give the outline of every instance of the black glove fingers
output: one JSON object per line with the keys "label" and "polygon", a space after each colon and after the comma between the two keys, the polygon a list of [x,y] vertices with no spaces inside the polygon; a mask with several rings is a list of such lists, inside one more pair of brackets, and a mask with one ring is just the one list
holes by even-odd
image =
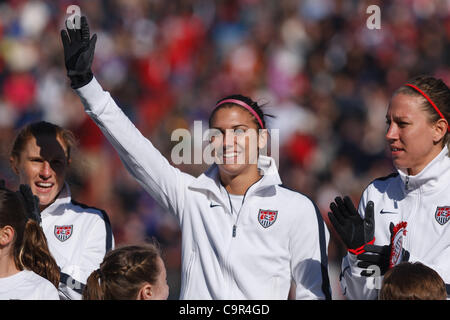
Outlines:
{"label": "black glove fingers", "polygon": [[40,223],[41,221],[39,209],[39,198],[33,194],[30,186],[26,184],[21,184],[19,187],[19,192],[24,200],[24,204],[27,210],[28,219],[29,218],[30,218]]}
{"label": "black glove fingers", "polygon": [[[382,262],[383,258],[381,255],[377,254],[365,253],[363,253],[357,256],[358,261],[357,265],[360,266],[360,263],[369,263],[369,265],[379,264]],[[361,267],[365,268],[368,266],[364,264],[362,264],[363,266]]]}
{"label": "black glove fingers", "polygon": [[64,29],[62,30],[61,31],[61,39],[63,44],[64,50],[68,50],[67,49],[70,45],[70,39],[68,34],[66,30]]}
{"label": "black glove fingers", "polygon": [[97,36],[98,35],[94,34],[89,42],[89,50],[88,50],[91,54],[90,62],[92,63],[92,62],[94,55],[95,47],[97,40]]}
{"label": "black glove fingers", "polygon": [[367,252],[374,253],[380,255],[386,256],[388,255],[390,250],[390,246],[386,246],[372,245],[369,244],[364,246],[364,250]]}
{"label": "black glove fingers", "polygon": [[356,208],[355,207],[351,199],[347,196],[345,196],[343,202],[347,210],[350,214],[350,215],[354,216],[359,215]]}
{"label": "black glove fingers", "polygon": [[392,238],[394,231],[394,225],[391,221],[389,227],[389,228],[391,235]]}
{"label": "black glove fingers", "polygon": [[334,216],[334,218],[335,216],[342,225],[345,219],[345,218],[342,214],[341,210],[338,207],[333,201],[330,205],[330,208]]}
{"label": "black glove fingers", "polygon": [[341,216],[345,218],[350,217],[350,213],[348,212],[346,207],[341,197],[336,197],[335,200],[335,202],[337,210],[341,215]]}
{"label": "black glove fingers", "polygon": [[73,21],[72,22],[72,28],[70,28],[68,24],[69,20],[67,19],[65,22],[66,30],[70,40],[70,44],[73,44],[74,41],[76,41],[76,29],[74,27],[75,25]]}
{"label": "black glove fingers", "polygon": [[87,22],[87,18],[84,16],[82,16],[80,21],[81,29],[81,41],[83,44],[84,45],[88,45],[90,38],[90,33],[89,26]]}
{"label": "black glove fingers", "polygon": [[357,263],[357,267],[365,269],[372,269],[373,271],[373,267],[371,268],[369,267],[373,266],[377,266],[379,265],[375,262],[373,262],[365,260],[364,261],[360,261]]}
{"label": "black glove fingers", "polygon": [[333,226],[338,234],[342,237],[343,234],[345,234],[345,232],[342,227],[342,222],[339,220],[342,218],[339,218],[330,212],[329,211],[328,216],[330,221]]}
{"label": "black glove fingers", "polygon": [[365,211],[365,218],[364,220],[369,222],[373,222],[374,220],[374,205],[373,201],[369,201],[366,206]]}
{"label": "black glove fingers", "polygon": [[371,201],[369,201],[366,206],[365,211],[364,222],[364,234],[365,240],[366,242],[370,242],[374,237],[375,222],[374,215],[374,203]]}

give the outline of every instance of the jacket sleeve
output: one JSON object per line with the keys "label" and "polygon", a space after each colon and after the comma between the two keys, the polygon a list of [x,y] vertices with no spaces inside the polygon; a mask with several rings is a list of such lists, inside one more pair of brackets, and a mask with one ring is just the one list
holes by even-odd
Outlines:
{"label": "jacket sleeve", "polygon": [[[348,299],[353,300],[373,300],[378,298],[378,289],[380,289],[383,277],[381,276],[373,276],[369,277],[361,276],[360,274],[364,269],[357,267],[357,258],[355,254],[348,253],[342,260],[340,279],[340,283],[343,295]],[[366,189],[363,194],[359,204],[358,211],[361,217],[364,218],[366,205],[368,201],[368,189]]]}
{"label": "jacket sleeve", "polygon": [[114,248],[114,239],[108,217],[103,212],[103,216],[92,211],[92,218],[86,220],[85,226],[88,231],[84,237],[83,242],[79,244],[81,248],[79,257],[75,260],[76,264],[72,262],[66,261],[62,267],[60,273],[60,281],[59,292],[62,299],[78,300],[80,299],[88,277],[94,270],[98,269],[106,253]]}
{"label": "jacket sleeve", "polygon": [[113,146],[118,153],[120,158],[128,171],[147,192],[166,209],[175,214],[180,221],[180,215],[183,209],[186,182],[194,178],[190,175],[183,173],[178,169],[172,166],[167,160],[152,144],[148,139],[143,136],[117,105],[108,92],[104,91],[95,77],[88,84],[76,90],[76,92],[80,97],[86,112],[98,126],[108,140]]}
{"label": "jacket sleeve", "polygon": [[329,239],[329,233],[322,218],[320,212],[313,202],[305,197],[305,204],[301,206],[306,214],[300,215],[298,220],[292,223],[290,248],[291,254],[291,268],[292,276],[296,284],[296,300],[309,300],[324,299],[331,300],[331,292],[328,271],[327,251]]}

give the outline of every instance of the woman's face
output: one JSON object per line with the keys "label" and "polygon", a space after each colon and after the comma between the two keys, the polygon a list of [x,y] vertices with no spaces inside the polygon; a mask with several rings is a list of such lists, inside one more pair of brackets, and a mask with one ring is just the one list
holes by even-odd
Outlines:
{"label": "woman's face", "polygon": [[44,135],[37,138],[33,136],[29,139],[20,155],[20,159],[11,158],[11,164],[14,171],[19,177],[20,184],[28,184],[31,188],[33,194],[39,198],[39,206],[41,211],[53,203],[56,198],[63,187],[70,160],[67,159],[67,147],[59,137]]}
{"label": "woman's face", "polygon": [[264,147],[265,140],[262,135],[258,135],[258,126],[255,124],[253,116],[243,108],[237,106],[235,107],[227,107],[218,109],[213,116],[211,123],[211,129],[215,132],[211,139],[214,150],[214,156],[221,172],[231,176],[236,176],[248,169],[251,166],[257,169],[258,149]]}
{"label": "woman's face", "polygon": [[430,122],[426,111],[422,110],[423,98],[416,96],[411,96],[400,93],[393,96],[386,115],[386,119],[388,126],[388,130],[385,136],[389,146],[394,164],[397,168],[407,170],[408,174],[413,175],[417,174],[433,159],[439,154],[442,149],[441,143],[439,143],[440,137],[435,125]]}

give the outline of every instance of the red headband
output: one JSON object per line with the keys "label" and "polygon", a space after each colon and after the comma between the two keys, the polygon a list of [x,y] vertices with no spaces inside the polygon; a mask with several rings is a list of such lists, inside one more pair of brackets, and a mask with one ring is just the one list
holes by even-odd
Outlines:
{"label": "red headband", "polygon": [[247,110],[256,118],[262,129],[264,129],[264,126],[261,119],[254,109],[249,106],[249,105],[242,101],[237,99],[225,99],[216,104],[216,108],[223,104],[227,103],[231,103],[236,104],[243,107]]}
{"label": "red headband", "polygon": [[[427,100],[433,107],[439,115],[443,120],[447,121],[446,119],[439,109],[429,97],[420,89],[416,86],[408,83],[404,85],[406,85],[414,89],[419,92],[422,96],[426,98]],[[448,125],[448,121],[447,123],[447,131],[450,131],[450,127]]]}

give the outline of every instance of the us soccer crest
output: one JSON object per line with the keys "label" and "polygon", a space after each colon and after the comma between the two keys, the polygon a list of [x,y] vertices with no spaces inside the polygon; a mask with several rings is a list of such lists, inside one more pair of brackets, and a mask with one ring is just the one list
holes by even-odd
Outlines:
{"label": "us soccer crest", "polygon": [[391,268],[403,261],[403,246],[404,238],[406,235],[407,229],[406,231],[407,223],[407,222],[402,221],[393,227],[392,233],[391,244],[391,253],[389,263],[389,268]]}
{"label": "us soccer crest", "polygon": [[67,225],[59,226],[55,225],[54,232],[56,238],[62,242],[63,242],[70,238],[73,232],[73,225]]}
{"label": "us soccer crest", "polygon": [[277,217],[278,211],[260,209],[258,215],[258,220],[261,225],[265,228],[267,228],[274,224],[274,221],[275,223]]}
{"label": "us soccer crest", "polygon": [[435,218],[437,222],[441,225],[443,225],[447,223],[450,219],[450,206],[445,206],[441,207],[437,207],[435,214]]}

